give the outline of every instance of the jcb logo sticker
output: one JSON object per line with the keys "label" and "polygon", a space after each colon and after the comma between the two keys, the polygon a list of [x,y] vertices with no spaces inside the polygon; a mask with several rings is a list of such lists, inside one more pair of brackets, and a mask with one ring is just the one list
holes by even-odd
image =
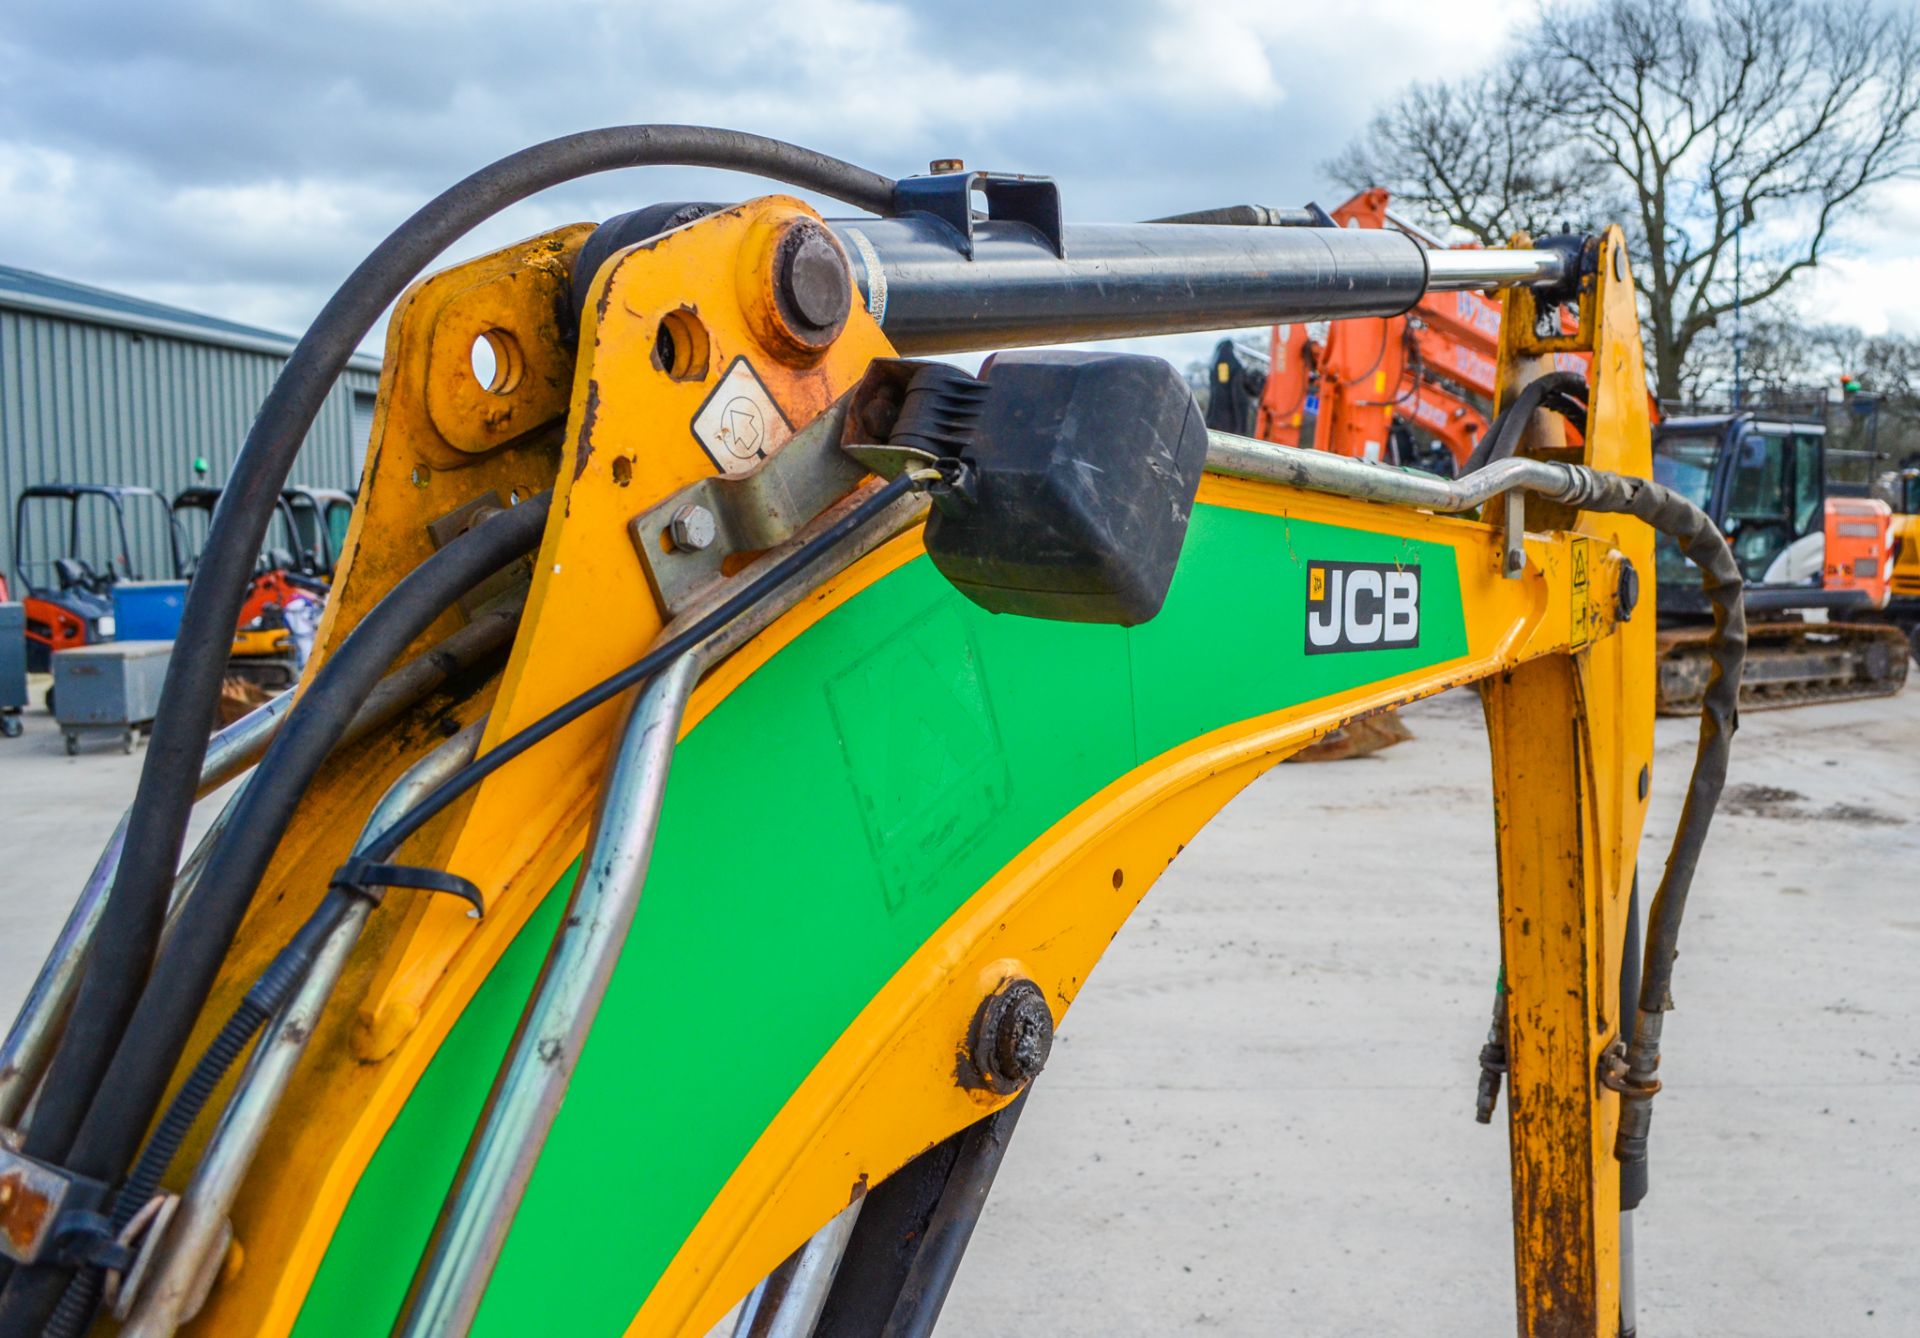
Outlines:
{"label": "jcb logo sticker", "polygon": [[1307,654],[1418,647],[1419,641],[1420,605],[1420,566],[1372,563],[1312,562],[1308,571],[1306,649]]}

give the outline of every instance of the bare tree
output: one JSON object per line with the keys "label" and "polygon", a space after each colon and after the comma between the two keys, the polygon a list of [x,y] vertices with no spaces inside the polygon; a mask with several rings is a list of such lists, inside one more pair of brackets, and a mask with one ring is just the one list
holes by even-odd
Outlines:
{"label": "bare tree", "polygon": [[[1812,404],[1824,398],[1827,390],[1837,390],[1846,376],[1859,373],[1869,365],[1869,352],[1879,341],[1851,325],[1810,321],[1778,297],[1746,311],[1739,336],[1742,342],[1739,377],[1745,402],[1756,404],[1803,400]],[[1735,333],[1727,322],[1701,331],[1694,341],[1682,371],[1679,401],[1684,404],[1732,402]]]}
{"label": "bare tree", "polygon": [[1336,179],[1356,190],[1385,185],[1398,201],[1486,246],[1504,245],[1515,232],[1545,233],[1573,221],[1584,223],[1605,213],[1605,167],[1584,143],[1570,143],[1561,128],[1542,118],[1530,104],[1531,77],[1516,57],[1494,69],[1458,81],[1415,83],[1400,99],[1374,119],[1365,135],[1327,166]]}
{"label": "bare tree", "polygon": [[1451,84],[1417,86],[1388,108],[1330,169],[1349,185],[1384,185],[1402,201],[1486,242],[1566,216],[1590,224],[1616,217],[1628,227],[1643,295],[1655,385],[1662,398],[1680,397],[1697,343],[1741,303],[1767,303],[1828,253],[1849,209],[1861,206],[1875,186],[1920,169],[1920,24],[1910,6],[1878,7],[1863,0],[1722,0],[1709,9],[1686,0],[1549,4],[1497,71]]}

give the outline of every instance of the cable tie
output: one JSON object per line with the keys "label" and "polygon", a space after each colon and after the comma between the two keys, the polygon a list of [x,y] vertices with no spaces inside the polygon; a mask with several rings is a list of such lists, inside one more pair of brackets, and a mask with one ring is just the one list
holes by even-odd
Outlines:
{"label": "cable tie", "polygon": [[377,907],[382,903],[385,889],[396,887],[412,888],[456,897],[471,905],[470,918],[483,918],[485,913],[484,898],[478,887],[469,880],[449,872],[424,867],[380,862],[361,857],[352,857],[337,870],[330,881],[329,888],[360,898]]}

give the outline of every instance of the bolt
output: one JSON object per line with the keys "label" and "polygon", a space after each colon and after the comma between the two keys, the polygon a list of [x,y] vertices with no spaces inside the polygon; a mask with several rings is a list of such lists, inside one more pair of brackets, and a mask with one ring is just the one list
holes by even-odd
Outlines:
{"label": "bolt", "polygon": [[968,1052],[972,1065],[987,1089],[1004,1095],[1018,1090],[1041,1071],[1049,1056],[1054,1033],[1053,1017],[1041,989],[1031,980],[1019,979],[1009,982],[985,1001],[976,1016]]}
{"label": "bolt", "polygon": [[1639,599],[1639,577],[1636,569],[1629,559],[1621,556],[1617,584],[1617,598],[1618,620],[1623,623],[1631,620]]}
{"label": "bolt", "polygon": [[957,158],[938,158],[931,161],[928,169],[930,174],[942,174],[960,172],[965,170],[964,162]]}
{"label": "bolt", "polygon": [[684,504],[671,515],[667,533],[675,548],[682,551],[694,552],[706,549],[714,542],[717,532],[716,521],[711,511],[699,504]]}
{"label": "bolt", "polygon": [[779,296],[802,336],[825,336],[829,339],[841,329],[851,308],[851,279],[843,253],[823,227],[807,221],[792,228],[781,241],[776,262]]}

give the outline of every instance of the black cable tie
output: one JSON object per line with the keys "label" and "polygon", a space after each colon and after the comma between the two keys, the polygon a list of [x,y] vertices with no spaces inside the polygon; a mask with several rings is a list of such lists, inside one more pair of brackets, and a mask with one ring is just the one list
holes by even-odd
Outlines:
{"label": "black cable tie", "polygon": [[70,1208],[61,1213],[54,1232],[54,1254],[59,1261],[71,1267],[93,1267],[105,1270],[126,1270],[138,1254],[131,1245],[121,1242],[109,1215],[92,1209]]}
{"label": "black cable tie", "polygon": [[455,896],[472,906],[471,918],[483,918],[485,913],[484,897],[478,887],[469,880],[449,872],[424,867],[371,861],[363,857],[351,858],[335,872],[329,886],[348,895],[360,897],[376,907],[382,903],[384,888],[404,887]]}

